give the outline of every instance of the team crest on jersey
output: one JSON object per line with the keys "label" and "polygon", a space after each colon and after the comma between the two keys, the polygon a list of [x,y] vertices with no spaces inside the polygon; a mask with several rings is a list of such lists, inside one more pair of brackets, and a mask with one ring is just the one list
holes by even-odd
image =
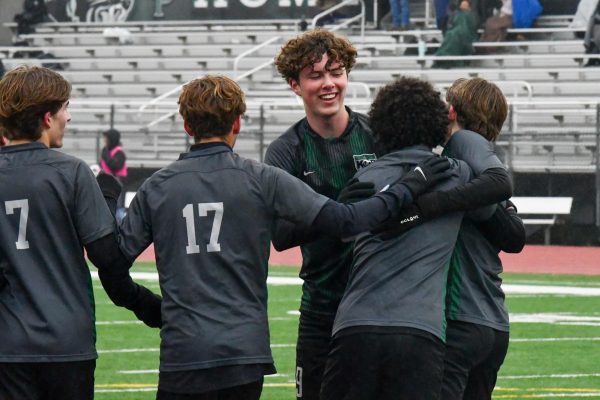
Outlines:
{"label": "team crest on jersey", "polygon": [[358,155],[353,155],[354,162],[355,164],[356,170],[359,170],[369,165],[374,161],[377,159],[375,154],[362,154]]}

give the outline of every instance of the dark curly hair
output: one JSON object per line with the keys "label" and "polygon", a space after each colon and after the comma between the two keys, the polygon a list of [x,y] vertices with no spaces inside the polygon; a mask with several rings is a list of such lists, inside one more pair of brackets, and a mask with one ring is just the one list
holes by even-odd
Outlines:
{"label": "dark curly hair", "polygon": [[370,123],[379,151],[383,154],[398,150],[411,145],[426,145],[432,148],[445,142],[448,129],[448,113],[447,108],[438,91],[435,90],[430,82],[410,77],[403,77],[386,85],[380,89],[369,111]]}
{"label": "dark curly hair", "polygon": [[330,68],[331,64],[336,61],[340,63],[345,69],[348,74],[356,62],[357,52],[353,45],[346,39],[326,30],[321,28],[317,28],[289,40],[282,48],[280,52],[275,59],[275,64],[279,73],[288,83],[290,79],[298,81],[300,72],[307,66],[312,65],[321,61],[323,54],[327,53],[328,61],[326,68]]}

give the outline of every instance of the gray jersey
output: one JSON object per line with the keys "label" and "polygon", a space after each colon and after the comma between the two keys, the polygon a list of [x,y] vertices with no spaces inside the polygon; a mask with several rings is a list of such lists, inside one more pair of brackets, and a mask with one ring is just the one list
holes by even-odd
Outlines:
{"label": "gray jersey", "polygon": [[[376,236],[366,235],[358,239],[355,244],[354,263],[347,288],[338,310],[333,329],[333,334],[350,327],[359,326],[409,327],[426,331],[445,341],[444,300],[448,265],[460,225],[464,213],[452,213],[422,224],[394,239],[383,241]],[[414,146],[389,154],[356,173],[360,181],[373,181],[379,190],[386,182],[402,176],[432,154],[425,146]],[[452,177],[432,190],[446,190],[465,183],[472,177],[467,165],[461,161],[452,160]]]}
{"label": "gray jersey", "polygon": [[[486,240],[470,219],[465,218],[459,234],[449,273],[447,297],[447,318],[486,326],[503,331],[509,331],[509,321],[508,312],[504,303],[505,296],[501,287],[502,280],[499,276],[502,272],[502,265],[498,253],[498,249]],[[467,162],[476,176],[491,168],[504,168],[494,152],[492,143],[477,133],[465,130],[461,130],[453,135],[447,144],[445,150],[447,155]]]}
{"label": "gray jersey", "polygon": [[0,148],[0,248],[2,271],[8,282],[0,289],[0,362],[47,362],[88,360],[96,358],[94,301],[89,270],[84,257],[83,245],[114,232],[114,221],[91,171],[83,161],[50,149],[39,143],[32,143]]}
{"label": "gray jersey", "polygon": [[247,364],[272,363],[267,316],[267,293],[266,282],[270,243],[271,223],[279,217],[298,223],[310,224],[328,199],[316,193],[305,184],[282,170],[239,157],[225,144],[195,146],[192,151],[148,179],[139,190],[121,227],[122,250],[129,258],[135,258],[154,240],[161,290],[163,294],[160,367],[161,371],[178,371]]}

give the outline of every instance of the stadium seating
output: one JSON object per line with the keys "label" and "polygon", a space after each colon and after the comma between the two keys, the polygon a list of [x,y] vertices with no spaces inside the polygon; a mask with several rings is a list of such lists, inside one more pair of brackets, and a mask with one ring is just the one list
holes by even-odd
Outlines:
{"label": "stadium seating", "polygon": [[[292,94],[270,63],[283,43],[298,32],[298,20],[256,20],[252,21],[192,21],[188,23],[161,21],[119,23],[115,24],[49,23],[37,25],[36,32],[18,38],[29,43],[26,47],[0,47],[6,68],[25,62],[62,68],[60,72],[73,83],[71,136],[65,142],[65,151],[72,152],[89,162],[95,162],[99,149],[101,132],[112,124],[121,131],[131,166],[160,167],[172,160],[189,145],[177,114],[176,93],[151,105],[148,102],[198,76],[209,73],[222,73],[237,79],[247,93],[248,110],[236,151],[245,156],[261,159],[267,145],[290,125],[303,116],[302,104]],[[375,93],[382,85],[402,75],[415,76],[430,80],[443,92],[456,78],[477,76],[497,82],[511,102],[511,112],[499,144],[508,165],[515,171],[546,171],[593,172],[597,162],[597,134],[600,130],[597,90],[600,83],[600,68],[587,68],[582,40],[574,35],[580,31],[567,28],[568,17],[540,18],[540,27],[510,31],[526,39],[495,43],[475,43],[476,48],[497,48],[496,54],[449,58],[465,61],[468,67],[449,69],[431,69],[432,62],[443,58],[430,55],[418,56],[416,39],[437,40],[426,45],[433,50],[438,47],[442,34],[434,29],[401,32],[368,29],[363,36],[351,28],[341,30],[358,48],[359,56],[351,77],[347,104],[358,111],[366,112]],[[118,36],[106,34],[105,28],[123,28],[129,31],[126,44],[120,44]],[[49,58],[38,58],[40,54],[51,54]]]}

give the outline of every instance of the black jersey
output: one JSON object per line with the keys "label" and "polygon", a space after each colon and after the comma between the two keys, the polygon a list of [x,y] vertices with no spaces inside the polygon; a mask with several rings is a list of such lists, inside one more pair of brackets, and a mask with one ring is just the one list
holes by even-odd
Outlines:
{"label": "black jersey", "polygon": [[39,362],[80,361],[96,358],[94,302],[90,274],[84,255],[83,246],[114,232],[114,220],[90,169],[83,161],[50,149],[38,142],[0,148],[0,248],[2,273],[6,281],[0,289],[0,362]]}
{"label": "black jersey", "polygon": [[279,217],[310,225],[328,199],[279,169],[239,157],[224,143],[197,145],[175,162],[157,172],[140,187],[121,226],[121,248],[128,259],[133,259],[154,241],[161,291],[163,295],[160,364],[161,372],[196,370],[235,365],[272,364],[267,313],[267,268],[270,246],[270,228],[274,219]]}
{"label": "black jersey", "polygon": [[[375,159],[374,143],[369,125],[367,116],[347,109],[350,115],[348,126],[340,138],[324,139],[312,130],[305,118],[296,123],[270,145],[266,153],[265,162],[283,169],[305,182],[317,192],[335,200],[340,191],[359,169],[367,165]],[[345,288],[352,263],[353,244],[343,242],[336,238],[321,235],[315,240],[301,246],[303,261],[300,276],[304,281],[301,310],[319,314],[334,315]]]}

